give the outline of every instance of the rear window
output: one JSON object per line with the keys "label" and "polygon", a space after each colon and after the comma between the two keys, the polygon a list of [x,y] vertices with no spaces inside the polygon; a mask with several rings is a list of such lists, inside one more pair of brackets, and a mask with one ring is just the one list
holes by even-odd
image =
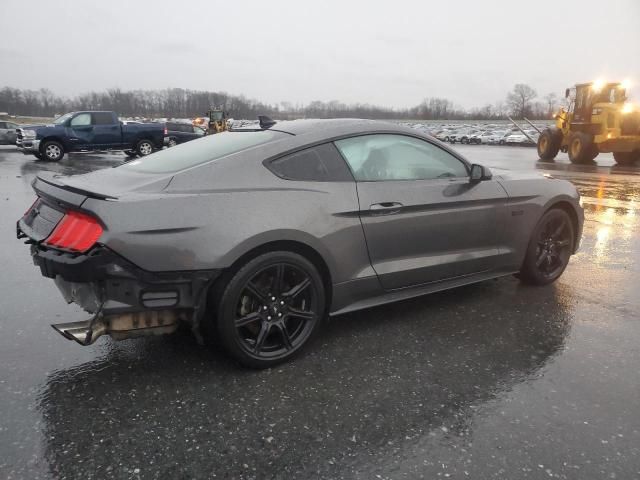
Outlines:
{"label": "rear window", "polygon": [[93,122],[94,125],[114,125],[114,117],[112,113],[106,112],[97,112],[93,113],[92,112]]}
{"label": "rear window", "polygon": [[268,163],[267,168],[280,177],[289,180],[312,181],[353,181],[353,178],[345,162],[333,144],[324,144],[310,148],[279,158]]}
{"label": "rear window", "polygon": [[276,131],[265,130],[254,132],[224,132],[212,135],[157,152],[150,155],[124,164],[117,168],[146,173],[172,173],[222,158],[229,155],[263,144],[287,135]]}

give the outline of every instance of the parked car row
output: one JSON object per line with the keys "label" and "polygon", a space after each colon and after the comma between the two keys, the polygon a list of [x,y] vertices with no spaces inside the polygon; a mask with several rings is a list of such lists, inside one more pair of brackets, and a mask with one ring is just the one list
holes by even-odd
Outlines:
{"label": "parked car row", "polygon": [[[538,131],[532,128],[523,129],[526,135],[519,129],[513,125],[499,124],[477,124],[473,125],[459,124],[433,124],[427,125],[418,123],[408,125],[423,132],[431,135],[439,140],[449,143],[473,144],[478,145],[504,145],[535,146],[539,135]],[[536,127],[542,131],[547,125],[541,125]]]}

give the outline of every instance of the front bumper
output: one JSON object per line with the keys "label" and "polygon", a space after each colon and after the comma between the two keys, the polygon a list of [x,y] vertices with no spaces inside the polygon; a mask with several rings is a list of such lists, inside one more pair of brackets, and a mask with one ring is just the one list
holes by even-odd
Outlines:
{"label": "front bumper", "polygon": [[39,267],[43,276],[54,279],[57,286],[68,303],[76,303],[90,313],[100,313],[104,316],[119,315],[150,310],[192,310],[201,306],[203,293],[208,285],[219,276],[220,271],[214,270],[183,272],[149,272],[141,269],[104,246],[97,246],[86,254],[73,254],[45,248],[37,244],[31,244],[31,253],[34,264]]}
{"label": "front bumper", "polygon": [[40,140],[23,138],[16,141],[16,146],[25,154],[29,154],[38,153],[40,145]]}

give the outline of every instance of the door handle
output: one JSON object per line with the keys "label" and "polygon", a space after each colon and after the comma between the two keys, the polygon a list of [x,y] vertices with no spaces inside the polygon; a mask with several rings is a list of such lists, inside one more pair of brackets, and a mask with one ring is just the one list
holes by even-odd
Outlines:
{"label": "door handle", "polygon": [[370,210],[373,215],[389,215],[399,213],[402,207],[403,207],[402,203],[396,202],[381,202],[383,203],[378,203],[370,205]]}

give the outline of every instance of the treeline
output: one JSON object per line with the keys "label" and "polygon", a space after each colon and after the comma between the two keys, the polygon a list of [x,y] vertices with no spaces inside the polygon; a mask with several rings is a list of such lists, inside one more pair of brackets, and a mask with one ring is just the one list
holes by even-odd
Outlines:
{"label": "treeline", "polygon": [[[123,90],[116,88],[98,92],[91,92],[73,97],[60,96],[45,88],[34,90],[5,87],[0,90],[0,112],[6,112],[12,115],[51,117],[71,111],[84,110],[112,110],[124,117],[143,117],[190,118],[203,115],[212,107],[223,107],[233,119],[253,119],[260,115],[268,115],[278,119],[309,118],[343,118],[347,117],[381,119],[461,120],[470,119],[487,120],[502,119],[510,113],[520,117],[527,113],[531,118],[546,118],[550,110],[549,105],[533,102],[536,93],[531,88],[524,100],[521,95],[516,99],[513,92],[508,95],[506,103],[501,102],[478,109],[467,110],[454,105],[450,100],[439,98],[428,98],[415,107],[404,109],[394,109],[365,104],[347,104],[336,101],[325,102],[314,101],[306,105],[295,105],[289,102],[274,104],[264,103],[241,96],[224,93],[173,88],[160,90]],[[523,85],[516,85],[514,92]]]}

